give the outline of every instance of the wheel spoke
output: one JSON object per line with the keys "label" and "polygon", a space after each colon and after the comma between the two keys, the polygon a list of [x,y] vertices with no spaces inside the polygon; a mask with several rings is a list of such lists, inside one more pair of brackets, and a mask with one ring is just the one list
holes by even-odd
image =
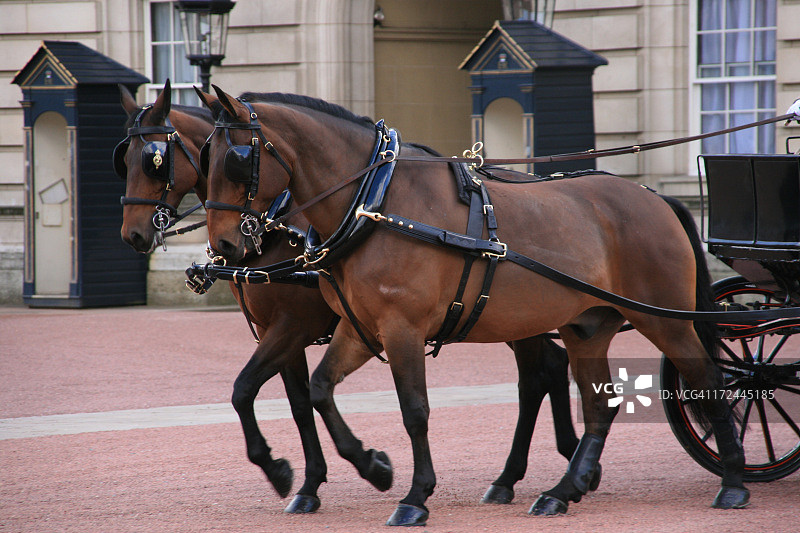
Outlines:
{"label": "wheel spoke", "polygon": [[765,362],[766,363],[771,363],[779,351],[787,341],[789,339],[789,335],[783,335],[773,348]]}
{"label": "wheel spoke", "polygon": [[741,428],[740,435],[740,442],[744,443],[744,438],[747,427],[753,401],[750,399],[745,399],[745,411],[743,415]]}
{"label": "wheel spoke", "polygon": [[788,385],[778,384],[775,388],[782,390],[795,394],[800,395],[800,389],[795,388]]}
{"label": "wheel spoke", "polygon": [[732,360],[736,361],[743,362],[743,361],[732,349],[727,343],[723,342],[719,342],[719,345],[722,349]]}
{"label": "wheel spoke", "polygon": [[770,403],[797,435],[800,436],[800,429],[790,416],[786,412],[776,399],[772,398],[768,400]]}
{"label": "wheel spoke", "polygon": [[768,456],[770,462],[776,462],[775,454],[764,407],[763,400],[760,399],[755,401],[757,409],[758,410],[766,448]]}

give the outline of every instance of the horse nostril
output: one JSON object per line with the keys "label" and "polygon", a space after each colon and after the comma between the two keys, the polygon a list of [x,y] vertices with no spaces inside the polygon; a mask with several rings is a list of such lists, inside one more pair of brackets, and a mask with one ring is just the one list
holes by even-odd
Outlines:
{"label": "horse nostril", "polygon": [[151,243],[147,241],[145,237],[138,232],[133,229],[129,234],[126,240],[134,249],[140,252],[145,252],[149,251]]}
{"label": "horse nostril", "polygon": [[230,259],[234,258],[238,250],[238,248],[235,244],[230,241],[226,239],[219,239],[215,248],[218,253],[226,259]]}

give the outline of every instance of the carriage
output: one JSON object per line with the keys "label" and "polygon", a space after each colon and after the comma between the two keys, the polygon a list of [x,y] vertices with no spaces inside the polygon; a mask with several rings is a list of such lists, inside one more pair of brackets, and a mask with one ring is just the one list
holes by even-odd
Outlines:
{"label": "carriage", "polygon": [[[698,159],[701,193],[706,182],[708,194],[708,224],[704,231],[708,251],[739,274],[713,283],[715,299],[723,310],[760,309],[800,306],[800,155],[790,153],[791,136],[787,141],[785,155],[700,155]],[[800,320],[784,319],[753,325],[719,324],[720,366],[723,372],[728,399],[739,411],[737,423],[746,454],[745,479],[751,481],[769,481],[785,477],[800,468],[800,344],[793,336],[800,331]],[[719,475],[722,469],[710,432],[694,423],[687,407],[692,400],[686,392],[685,385],[672,364],[665,357],[662,362],[661,381],[663,405],[674,434],[693,459],[705,468]]]}

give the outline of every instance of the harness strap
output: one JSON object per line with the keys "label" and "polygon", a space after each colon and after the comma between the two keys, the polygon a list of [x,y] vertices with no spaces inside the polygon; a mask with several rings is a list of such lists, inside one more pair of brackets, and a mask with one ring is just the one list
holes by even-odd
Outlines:
{"label": "harness strap", "polygon": [[330,283],[334,289],[347,316],[362,341],[374,356],[384,363],[388,363],[387,359],[380,355],[380,351],[374,348],[368,340],[352,310],[346,300],[338,284],[333,276],[328,272],[323,269],[318,271],[323,278]]}
{"label": "harness strap", "polygon": [[496,256],[499,261],[507,260],[564,286],[575,289],[609,303],[635,311],[660,317],[684,320],[742,324],[757,323],[767,320],[800,318],[800,311],[796,308],[786,308],[746,311],[689,311],[663,308],[632,300],[592,285],[546,265],[522,254],[507,249],[507,244],[477,239],[417,222],[394,214],[366,213],[362,211],[358,215],[367,217],[384,224],[387,229],[427,242],[486,257]]}
{"label": "harness strap", "polygon": [[[451,336],[462,316],[464,307],[462,299],[476,256],[464,253],[464,266],[454,299],[448,309],[442,324],[436,335],[427,342],[434,347],[428,354],[435,358],[447,340]],[[466,233],[471,236],[480,237],[482,233],[483,221],[480,198],[474,187],[470,187],[470,198],[469,213]]]}
{"label": "harness strap", "polygon": [[249,328],[257,344],[261,342],[254,327],[252,322],[252,318],[250,314],[245,301],[242,283],[238,282],[234,282],[235,287],[237,288],[240,300],[241,306],[247,322]]}

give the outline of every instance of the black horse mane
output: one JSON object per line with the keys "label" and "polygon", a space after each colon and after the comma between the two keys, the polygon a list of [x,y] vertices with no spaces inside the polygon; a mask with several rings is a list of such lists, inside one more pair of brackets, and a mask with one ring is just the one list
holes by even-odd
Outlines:
{"label": "black horse mane", "polygon": [[[337,118],[343,119],[365,127],[374,128],[374,121],[369,117],[358,115],[347,109],[339,105],[331,103],[321,99],[307,96],[288,93],[270,92],[272,93],[261,93],[245,92],[239,98],[249,102],[272,103],[297,106],[321,112]],[[213,109],[215,116],[218,116],[223,106],[216,104]]]}

